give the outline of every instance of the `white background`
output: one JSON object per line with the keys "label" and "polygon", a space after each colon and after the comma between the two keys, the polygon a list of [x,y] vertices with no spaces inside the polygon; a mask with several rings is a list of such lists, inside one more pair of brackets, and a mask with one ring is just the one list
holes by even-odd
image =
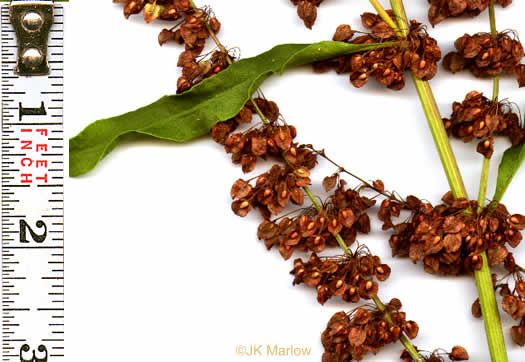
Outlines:
{"label": "white background", "polygon": [[[154,140],[121,145],[87,176],[66,181],[66,353],[68,361],[239,361],[251,358],[235,356],[237,344],[312,347],[310,358],[253,358],[257,360],[321,360],[320,335],[332,313],[356,307],[335,298],[320,307],[312,288],[292,287],[292,260],[283,261],[276,250],[268,252],[255,235],[260,218],[255,212],[244,220],[230,212],[230,186],[238,177],[245,177],[219,146],[206,137],[184,145]],[[298,140],[321,148],[351,171],[367,179],[382,178],[387,187],[403,195],[414,194],[436,203],[448,187],[416,94],[408,79],[406,89],[395,93],[372,82],[359,90],[350,85],[347,76],[314,74],[308,66],[271,79],[262,86],[267,99],[276,100],[286,120],[298,128]],[[124,113],[176,91],[178,46],[158,47],[157,36],[163,24],[145,24],[140,16],[124,20],[121,6],[108,0],[72,1],[66,10],[66,131],[70,138],[94,120]],[[372,233],[359,239],[393,268],[390,280],[380,284],[380,297],[386,301],[393,297],[401,298],[408,318],[417,321],[421,329],[414,343],[427,351],[440,347],[450,350],[455,344],[466,346],[474,362],[489,361],[482,321],[472,318],[469,308],[478,294],[472,277],[440,277],[426,274],[421,266],[404,259],[392,259],[387,235],[381,232],[376,221]],[[209,1],[223,26],[219,38],[229,47],[240,47],[243,58],[253,56],[283,42],[313,42],[330,38],[338,24],[347,23],[361,30],[359,14],[373,9],[366,1],[324,1],[312,32],[304,27],[289,0],[261,1],[220,1]],[[431,84],[444,117],[450,115],[453,100],[463,100],[465,93],[475,89],[490,97],[491,80],[475,80],[468,72],[452,76],[441,68]],[[463,34],[489,30],[487,12],[475,19],[448,20],[428,32],[439,40],[444,55],[453,48],[453,41]],[[481,159],[474,144],[453,143],[471,198],[477,197]],[[523,22],[524,4],[517,2],[506,9],[497,8],[498,29],[514,28],[525,34]],[[525,174],[522,169],[503,200],[511,212],[525,213],[523,190]],[[524,91],[518,89],[514,77],[503,77],[500,95],[525,107]],[[515,323],[504,313],[503,322],[511,361],[524,361],[525,352],[510,342],[510,326]],[[397,343],[366,359],[372,361],[397,361],[403,347]],[[426,22],[427,1],[406,1],[409,17]],[[324,163],[314,173],[314,191],[320,192],[320,179],[334,170]],[[492,172],[508,142],[499,137]],[[522,246],[514,253],[518,261],[525,265],[525,253]],[[496,179],[494,171],[488,188],[491,196]]]}

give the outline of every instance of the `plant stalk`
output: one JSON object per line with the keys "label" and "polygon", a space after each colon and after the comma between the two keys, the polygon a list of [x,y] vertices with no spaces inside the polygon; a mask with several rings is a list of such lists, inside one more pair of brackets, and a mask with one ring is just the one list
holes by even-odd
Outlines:
{"label": "plant stalk", "polygon": [[[401,333],[400,341],[412,357],[417,362],[423,362],[423,360],[415,348],[404,334]],[[206,20],[205,25],[211,37],[217,46],[223,53],[228,54],[228,52],[219,40],[216,35],[212,30],[207,21]],[[323,209],[308,186],[303,187],[306,194],[318,212]],[[381,300],[376,295],[373,299],[378,309],[384,313],[389,323],[394,324],[389,314]],[[336,233],[335,237],[339,245],[347,255],[351,256],[352,253],[340,235]],[[250,97],[256,111],[263,122],[268,124],[268,121],[252,97]],[[189,0],[193,8],[197,10],[198,8],[193,0]],[[230,65],[232,64],[232,59],[228,55],[227,60]],[[392,20],[391,24],[395,27],[395,23]],[[286,160],[283,154],[283,158]]]}
{"label": "plant stalk", "polygon": [[[411,356],[416,362],[423,362],[423,360],[418,353],[415,347],[411,343],[407,337],[402,333],[400,339],[405,348]],[[322,207],[311,190],[308,186],[304,186],[303,189],[307,196],[318,212],[322,211]],[[386,318],[389,323],[394,324],[389,314],[386,310],[384,305],[379,298],[376,296],[372,299],[380,311],[384,313]],[[335,235],[335,238],[341,248],[347,256],[352,256],[353,254],[344,241],[339,233]],[[266,118],[260,109],[254,101],[253,103],[255,107],[256,111],[265,124],[268,122]],[[282,154],[284,160],[288,163],[284,154]]]}
{"label": "plant stalk", "polygon": [[370,2],[375,9],[378,13],[379,16],[389,25],[392,30],[398,34],[402,34],[401,28],[400,30],[397,25],[382,6],[379,2],[378,0],[370,0]]}
{"label": "plant stalk", "polygon": [[[480,187],[478,197],[478,214],[482,209],[485,202],[489,174],[490,164],[490,159],[484,158],[481,175]],[[494,0],[490,0],[489,5],[489,13],[491,34],[493,42],[497,44],[497,33],[495,13]],[[495,102],[498,100],[499,94],[499,76],[493,76],[493,90],[492,101]]]}
{"label": "plant stalk", "polygon": [[495,39],[497,35],[495,11],[494,2],[493,0],[490,0],[489,5],[489,14],[490,24],[491,34],[494,39],[492,40],[497,40]]}
{"label": "plant stalk", "polygon": [[[497,45],[498,39],[497,41],[498,32],[497,34],[496,21],[494,1],[495,0],[490,0],[489,5],[489,14],[491,34],[493,42]],[[499,96],[499,75],[498,77],[497,75],[493,77],[493,95],[492,100],[496,102]]]}
{"label": "plant stalk", "polygon": [[[207,30],[210,35],[210,36],[217,46],[221,52],[227,55],[226,58],[229,65],[233,63],[229,55],[227,50],[220,41],[213,30],[211,28],[207,20],[204,23]],[[193,0],[189,0],[190,3],[192,7],[195,11],[198,11],[199,9]]]}
{"label": "plant stalk", "polygon": [[[419,80],[412,74],[413,79],[426,115],[439,154],[452,191],[455,198],[468,197],[458,166],[442,121],[442,119],[430,86],[428,82]],[[507,356],[496,299],[486,252],[480,254],[483,260],[483,265],[480,271],[475,271],[475,275],[482,312],[485,324],[485,329],[492,362],[507,362]],[[402,0],[390,0],[394,13],[402,29],[405,29],[405,35],[407,35],[408,27],[408,21]]]}
{"label": "plant stalk", "polygon": [[478,196],[478,208],[477,210],[478,214],[481,212],[484,207],[486,196],[488,182],[490,165],[490,158],[484,158],[483,163],[481,175],[479,191]]}
{"label": "plant stalk", "polygon": [[[321,206],[317,200],[308,186],[303,187],[303,188],[306,194],[318,212],[322,210]],[[340,235],[341,234],[336,234],[335,237],[340,247],[342,248],[346,255],[351,256],[352,256],[352,253]]]}
{"label": "plant stalk", "polygon": [[[408,338],[402,332],[401,334],[400,340],[403,345],[414,361],[419,362],[423,362],[422,358],[417,351]],[[379,310],[383,312],[388,322],[393,325],[394,324],[389,314],[384,305],[377,295],[373,299],[373,300]],[[318,212],[322,210],[321,206],[313,194],[308,186],[303,187],[303,188],[308,197]],[[344,251],[346,255],[351,256],[352,252],[348,248],[348,247],[340,235],[341,234],[336,234],[335,237],[339,245]]]}
{"label": "plant stalk", "polygon": [[418,79],[412,72],[412,77],[422,105],[438,152],[451,189],[455,198],[468,198],[468,196],[460,171],[447,134],[438,108],[431,88],[428,82]]}
{"label": "plant stalk", "polygon": [[[484,323],[492,361],[507,361],[507,354],[504,339],[502,332],[498,306],[494,294],[494,290],[490,270],[487,266],[488,271],[481,270],[480,272],[475,273],[476,282],[478,286],[478,290]],[[484,207],[489,176],[490,162],[490,158],[484,158],[481,176],[478,199],[478,215]],[[497,43],[497,34],[494,5],[494,0],[490,0],[489,5],[490,28],[493,41]],[[499,95],[499,76],[493,76],[493,92],[492,101],[497,102]],[[482,254],[483,262],[483,266],[488,265],[488,260],[485,253]],[[491,285],[490,290],[481,286]]]}

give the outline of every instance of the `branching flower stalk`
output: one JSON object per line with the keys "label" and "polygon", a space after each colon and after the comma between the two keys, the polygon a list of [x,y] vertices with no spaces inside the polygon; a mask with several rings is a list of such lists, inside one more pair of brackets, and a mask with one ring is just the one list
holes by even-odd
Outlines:
{"label": "branching flower stalk", "polygon": [[[487,189],[490,166],[490,158],[485,157],[483,162],[479,192],[478,197],[478,212],[483,208],[486,198],[486,193]],[[490,0],[489,5],[489,12],[491,35],[494,41],[497,45],[497,33],[495,13],[494,0]],[[497,102],[499,95],[499,76],[497,75],[493,77],[493,90],[492,101]]]}
{"label": "branching flower stalk", "polygon": [[347,174],[361,182],[363,186],[373,190],[379,194],[383,195],[387,199],[403,203],[406,203],[402,200],[400,200],[396,197],[395,192],[388,192],[385,190],[381,190],[379,189],[362,178],[349,171],[339,164],[329,158],[323,150],[320,151],[313,148],[314,147],[308,147],[313,151],[324,159],[338,168],[338,172],[342,172]]}
{"label": "branching flower stalk", "polygon": [[[403,333],[401,333],[400,340],[403,345],[412,358],[417,362],[423,362],[423,358],[419,354],[417,350]],[[221,52],[227,55],[226,59],[230,65],[233,64],[227,50],[210,27],[209,23],[205,20],[205,25],[211,37]],[[374,296],[373,300],[378,309],[385,314],[386,319],[390,324],[394,325],[389,313],[386,309],[385,306],[378,296]],[[308,186],[304,186],[303,189],[305,193],[318,212],[322,211],[322,207]],[[351,256],[352,252],[348,247],[339,233],[334,236],[338,244],[347,256]],[[250,100],[254,106],[256,112],[264,123],[269,123],[269,122],[251,95]],[[189,2],[196,11],[199,9],[196,5],[193,0]],[[395,24],[392,20],[390,26],[395,26]],[[283,153],[283,158],[285,162],[287,161]]]}
{"label": "branching flower stalk", "polygon": [[[503,333],[499,316],[499,309],[495,298],[492,278],[488,264],[486,253],[482,254],[484,268],[475,274],[476,282],[478,286],[478,290],[484,323],[492,361],[500,361],[505,362],[508,360]],[[482,209],[485,203],[488,181],[490,165],[490,158],[484,157],[481,175],[478,202],[478,212]],[[489,11],[491,34],[495,42],[497,42],[497,33],[495,19],[494,0],[490,0],[489,7]],[[499,94],[499,76],[493,77],[493,92],[492,101],[497,102]]]}
{"label": "branching flower stalk", "polygon": [[[413,359],[417,362],[423,362],[423,358],[419,354],[417,350],[403,332],[400,337],[400,341]],[[394,324],[389,314],[384,305],[378,296],[374,296],[373,300],[375,304],[380,311],[384,313],[387,320],[390,324],[394,325]],[[319,213],[323,209],[308,186],[306,186],[303,188],[308,197]],[[351,255],[351,252],[346,245],[340,234],[336,234],[335,237],[340,247],[344,250],[347,255]]]}
{"label": "branching flower stalk", "polygon": [[[413,80],[422,104],[426,116],[452,192],[455,198],[469,198],[453,152],[438,108],[429,83],[419,79],[412,74]],[[494,290],[486,252],[480,254],[483,260],[483,266],[475,274],[485,327],[492,362],[504,362],[508,360]],[[399,26],[405,37],[408,33],[408,21],[402,0],[389,0]],[[488,162],[484,161],[484,170],[483,174],[488,174]],[[491,27],[495,32],[495,21],[491,20]],[[385,16],[389,18],[385,11],[381,17],[388,23]],[[491,18],[494,19],[493,0],[492,3]],[[376,1],[369,0],[376,7]],[[495,82],[494,89],[500,88]],[[482,183],[482,188],[486,190],[486,186]],[[483,204],[486,197],[483,196]]]}

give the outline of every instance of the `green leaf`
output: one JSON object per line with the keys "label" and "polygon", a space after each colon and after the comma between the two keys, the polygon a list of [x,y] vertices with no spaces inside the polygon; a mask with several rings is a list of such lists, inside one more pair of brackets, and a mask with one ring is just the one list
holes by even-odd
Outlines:
{"label": "green leaf", "polygon": [[525,142],[521,143],[523,144],[507,149],[504,153],[503,158],[500,164],[499,169],[496,188],[496,192],[493,198],[494,200],[501,201],[502,198],[512,180],[525,160]]}
{"label": "green leaf", "polygon": [[133,132],[178,142],[185,142],[209,133],[212,126],[218,122],[227,120],[235,116],[264,81],[273,73],[282,74],[285,69],[347,54],[384,47],[397,45],[397,43],[367,44],[348,44],[340,42],[325,41],[314,44],[286,44],[277,46],[266,52],[252,58],[242,59],[216,75],[201,82],[188,91],[178,95],[166,96],[151,104],[135,111],[118,116],[97,121],[89,125],[80,133],[69,140],[69,173],[72,177],[87,173],[119,143],[120,137]]}

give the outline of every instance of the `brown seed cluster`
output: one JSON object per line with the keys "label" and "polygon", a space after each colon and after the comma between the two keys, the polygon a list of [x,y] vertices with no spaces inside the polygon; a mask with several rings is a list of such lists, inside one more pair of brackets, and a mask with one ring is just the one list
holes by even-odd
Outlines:
{"label": "brown seed cluster", "polygon": [[507,136],[514,147],[519,144],[525,139],[525,129],[520,126],[520,121],[519,117],[512,109],[509,105],[499,102],[495,102],[483,96],[482,92],[470,91],[466,96],[462,103],[454,102],[452,107],[453,111],[452,115],[448,118],[443,119],[444,124],[448,134],[461,139],[465,142],[469,142],[475,139],[479,139],[478,151],[486,157],[490,158],[493,152],[493,145],[494,141],[491,135],[500,135]]}
{"label": "brown seed cluster", "polygon": [[156,19],[167,20],[175,20],[180,18],[188,12],[192,11],[192,7],[189,0],[113,0],[114,3],[124,3],[124,15],[127,19],[131,15],[139,14],[144,11],[145,21],[150,22]]}
{"label": "brown seed cluster", "polygon": [[219,32],[221,24],[215,17],[211,17],[206,11],[199,10],[195,10],[192,6],[189,0],[113,0],[113,2],[120,3],[124,3],[124,14],[127,19],[131,15],[143,12],[145,21],[149,23],[157,19],[168,21],[179,21],[175,27],[168,29],[163,29],[159,35],[158,39],[160,46],[169,41],[175,41],[181,44],[185,44],[187,50],[191,51],[194,57],[198,56],[202,51],[204,47],[205,40],[209,37],[209,33],[205,23],[208,22],[210,27],[214,33]]}
{"label": "brown seed cluster", "polygon": [[[398,224],[393,227],[395,232],[389,240],[393,255],[408,256],[415,263],[422,261],[426,272],[457,275],[472,272],[481,268],[483,263],[480,253],[487,251],[489,265],[494,266],[502,263],[508,255],[507,244],[514,248],[519,244],[522,238],[521,230],[525,229],[525,216],[519,215],[511,215],[502,204],[492,204],[485,208],[480,214],[476,214],[477,202],[464,199],[454,200],[450,192],[443,197],[445,203],[434,207],[430,204],[419,201],[419,206],[411,208],[412,214],[409,221]],[[382,202],[380,213],[386,214],[393,203]]]}
{"label": "brown seed cluster", "polygon": [[357,233],[370,233],[370,220],[365,211],[375,203],[353,190],[346,190],[340,186],[332,196],[332,201],[326,204],[321,212],[314,209],[304,210],[302,215],[293,218],[285,217],[275,221],[265,220],[258,227],[258,239],[263,240],[269,251],[274,245],[278,247],[280,253],[285,260],[290,258],[294,251],[312,251],[318,253],[322,252],[328,246],[338,246],[336,238],[338,233],[347,245],[351,245],[356,239]]}
{"label": "brown seed cluster", "polygon": [[[429,22],[434,26],[437,24],[450,17],[468,16],[473,17],[478,15],[485,10],[486,10],[489,4],[489,0],[428,0],[430,4],[428,15]],[[498,4],[505,8],[512,3],[512,0],[495,0],[495,4]]]}
{"label": "brown seed cluster", "polygon": [[307,28],[311,29],[315,22],[317,18],[317,8],[324,0],[290,0],[296,6],[298,6],[297,12],[299,17],[303,20],[304,23]]}
{"label": "brown seed cluster", "polygon": [[[317,72],[324,72],[333,68],[339,74],[350,73],[350,81],[355,87],[359,88],[365,85],[371,77],[375,77],[378,82],[390,89],[397,90],[404,88],[405,84],[404,72],[409,69],[419,78],[425,80],[432,79],[437,71],[437,63],[441,58],[441,52],[435,39],[429,37],[420,24],[415,21],[411,21],[410,30],[406,47],[387,47],[335,58],[315,63],[313,68]],[[394,33],[390,28],[377,14],[365,13],[361,15],[363,25],[371,30],[371,34],[362,35],[354,38],[356,32],[351,29],[349,25],[339,25],[332,40],[347,42],[354,44],[369,44],[384,41],[392,41],[397,39]]]}
{"label": "brown seed cluster", "polygon": [[[247,103],[237,116],[227,121],[217,123],[212,129],[212,137],[216,142],[224,145],[226,152],[232,154],[232,163],[242,165],[243,172],[248,173],[254,169],[258,158],[266,159],[271,156],[281,160],[285,157],[289,166],[304,167],[311,169],[316,166],[317,159],[315,154],[304,146],[300,146],[292,141],[297,135],[295,127],[279,121],[279,109],[276,103],[262,98],[255,98]],[[259,126],[250,127],[247,131],[232,133],[241,124],[251,122],[253,114],[257,113],[258,108],[267,120]]]}
{"label": "brown seed cluster", "polygon": [[[416,349],[421,357],[425,362],[445,362],[445,355],[451,361],[460,361],[469,360],[469,355],[467,351],[464,347],[458,346],[454,346],[451,352],[445,352],[441,349],[437,349],[431,353],[425,353],[416,348]],[[405,362],[412,362],[414,361],[406,349],[405,349],[399,358]]]}
{"label": "brown seed cluster", "polygon": [[170,41],[174,41],[180,44],[184,44],[187,50],[195,57],[201,54],[205,44],[205,40],[209,38],[210,34],[206,25],[207,21],[210,27],[210,28],[215,34],[220,31],[221,23],[214,17],[210,18],[207,13],[198,11],[184,16],[184,20],[178,27],[167,29],[163,29],[159,35],[158,39],[160,46]]}
{"label": "brown seed cluster", "polygon": [[366,354],[370,352],[375,354],[383,347],[388,344],[397,342],[403,332],[411,339],[417,336],[419,328],[417,323],[411,320],[407,321],[405,313],[400,311],[402,305],[400,301],[394,298],[385,306],[391,317],[393,324],[389,323],[386,318],[384,313],[375,308],[362,307],[356,309],[348,314],[342,311],[337,313],[332,316],[321,336],[322,343],[324,347],[325,351],[322,358],[322,362],[345,362],[355,360],[362,360]]}
{"label": "brown seed cluster", "polygon": [[341,296],[347,302],[355,303],[363,299],[370,299],[376,296],[378,291],[378,283],[373,280],[375,275],[376,280],[383,281],[389,278],[391,270],[387,264],[382,264],[379,257],[371,255],[367,249],[362,247],[354,254],[350,256],[346,255],[333,257],[318,257],[314,251],[306,263],[301,259],[294,260],[294,268],[291,272],[295,277],[293,283],[294,285],[303,283],[311,287],[315,287],[317,291],[317,299],[320,304],[324,304],[326,301],[334,296]]}
{"label": "brown seed cluster", "polygon": [[289,166],[274,165],[269,171],[257,177],[254,187],[247,181],[240,179],[235,182],[232,186],[231,195],[234,200],[232,204],[232,209],[237,216],[245,217],[253,208],[258,208],[265,219],[269,219],[271,215],[278,215],[290,201],[298,205],[302,205],[304,201],[304,194],[302,188],[310,184],[310,172],[306,167],[302,167],[295,169]]}
{"label": "brown seed cluster", "polygon": [[[246,124],[252,122],[252,115],[256,113],[256,109],[252,101],[248,101],[246,105],[237,116],[229,120],[217,123],[212,129],[212,138],[218,143],[224,145],[229,138],[231,133],[237,129],[240,124]],[[267,119],[272,122],[277,122],[278,118],[280,114],[279,109],[276,103],[262,98],[253,98],[254,101]]]}
{"label": "brown seed cluster", "polygon": [[227,54],[220,51],[215,51],[209,59],[205,59],[199,60],[198,57],[195,57],[191,50],[186,50],[180,54],[177,65],[182,68],[182,74],[177,81],[177,93],[181,93],[188,90],[203,80],[216,74],[225,69],[229,65],[228,58],[232,61],[234,59]]}
{"label": "brown seed cluster", "polygon": [[474,76],[479,77],[490,77],[499,75],[504,72],[517,76],[519,83],[523,83],[524,79],[519,77],[521,68],[520,62],[524,55],[524,50],[522,45],[518,38],[513,33],[505,32],[498,34],[496,39],[493,39],[489,33],[480,33],[472,35],[466,34],[456,40],[455,45],[457,52],[451,52],[446,55],[443,62],[444,68],[451,72],[455,73],[464,69],[469,69]]}
{"label": "brown seed cluster", "polygon": [[178,21],[174,27],[163,29],[158,36],[158,41],[161,46],[171,41],[185,45],[185,51],[180,54],[177,65],[182,68],[182,75],[177,81],[177,94],[188,90],[196,84],[226,68],[234,58],[223,52],[216,50],[207,60],[200,56],[204,48],[206,39],[210,38],[210,30],[215,34],[220,31],[221,25],[217,18],[211,15],[211,10],[194,9],[188,0],[114,0],[112,1],[125,3],[124,14],[127,18],[133,14],[138,14],[143,11],[145,19],[148,23],[156,19],[172,21]]}
{"label": "brown seed cluster", "polygon": [[500,294],[503,298],[502,303],[502,307],[505,312],[511,316],[514,320],[518,320],[519,324],[512,327],[511,330],[511,335],[514,342],[521,346],[525,346],[525,269],[517,265],[512,254],[509,254],[505,260],[504,267],[509,273],[508,277],[512,277],[513,281],[513,287],[511,290],[511,284],[507,283],[502,283],[496,286],[501,289]]}

